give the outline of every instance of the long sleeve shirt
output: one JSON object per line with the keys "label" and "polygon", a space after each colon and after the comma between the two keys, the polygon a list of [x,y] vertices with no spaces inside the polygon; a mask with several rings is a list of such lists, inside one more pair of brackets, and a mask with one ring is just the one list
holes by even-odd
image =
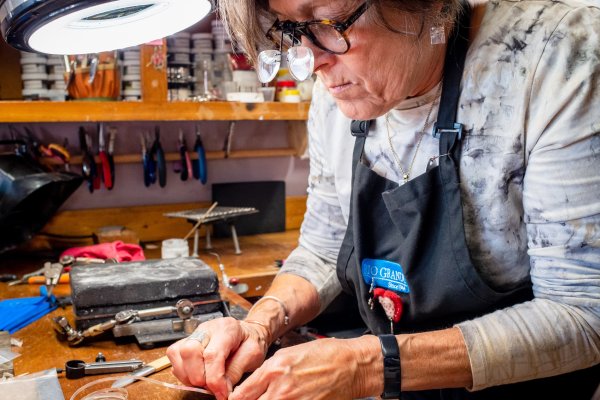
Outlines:
{"label": "long sleeve shirt", "polygon": [[[465,127],[460,164],[461,191],[466,238],[473,263],[484,280],[497,290],[510,289],[531,278],[535,299],[457,325],[465,338],[473,375],[473,390],[563,373],[600,363],[600,7],[589,2],[537,0],[495,0],[487,4],[484,20],[467,54],[457,118]],[[335,272],[336,259],[348,223],[354,139],[350,133],[350,120],[340,112],[322,84],[316,83],[308,122],[310,167],[307,207],[298,248],[289,256],[281,273],[291,273],[303,277],[318,288],[322,309],[342,290]],[[406,171],[414,154],[424,120],[437,94],[433,91],[421,97],[404,101],[389,113],[391,142]],[[375,120],[365,145],[364,158],[374,172],[402,184],[402,174],[391,151],[383,115]],[[438,155],[438,140],[426,133],[416,155],[410,178],[423,173],[430,158]],[[434,103],[432,116],[438,113]]]}

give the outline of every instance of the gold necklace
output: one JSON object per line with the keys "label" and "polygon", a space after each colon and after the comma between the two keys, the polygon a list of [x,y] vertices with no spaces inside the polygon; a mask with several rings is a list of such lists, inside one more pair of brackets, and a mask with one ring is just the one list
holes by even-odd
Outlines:
{"label": "gold necklace", "polygon": [[404,183],[408,182],[420,146],[426,131],[426,129],[429,124],[431,114],[434,107],[437,102],[435,99],[439,98],[442,86],[441,83],[438,88],[436,96],[429,109],[425,122],[421,131],[419,139],[417,143],[415,151],[410,164],[408,170],[404,170],[401,163],[400,159],[393,146],[390,131],[389,124],[389,113],[387,113],[385,118],[386,122],[387,136],[390,149],[400,170],[402,173]]}

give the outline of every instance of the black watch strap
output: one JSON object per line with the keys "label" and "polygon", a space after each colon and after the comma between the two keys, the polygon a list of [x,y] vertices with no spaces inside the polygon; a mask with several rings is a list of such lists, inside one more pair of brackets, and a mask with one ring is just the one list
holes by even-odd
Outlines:
{"label": "black watch strap", "polygon": [[401,367],[399,349],[395,335],[389,334],[379,336],[383,356],[384,372],[384,389],[381,398],[384,399],[392,399],[400,397],[401,387]]}

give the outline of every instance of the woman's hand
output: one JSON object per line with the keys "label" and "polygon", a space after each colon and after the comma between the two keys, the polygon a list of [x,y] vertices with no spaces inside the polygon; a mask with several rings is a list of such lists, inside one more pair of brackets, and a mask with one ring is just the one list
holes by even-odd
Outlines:
{"label": "woman's hand", "polygon": [[208,321],[198,326],[192,335],[173,344],[167,350],[167,354],[172,364],[174,374],[183,384],[209,388],[218,400],[226,400],[232,389],[232,385],[238,382],[244,372],[255,370],[264,361],[270,338],[266,328],[256,324],[247,323],[230,318],[221,318]]}
{"label": "woman's hand", "polygon": [[234,390],[228,400],[274,399],[278,400],[323,399],[350,399],[381,394],[383,387],[383,365],[379,341],[375,336],[366,336],[356,339],[322,339],[279,350]]}

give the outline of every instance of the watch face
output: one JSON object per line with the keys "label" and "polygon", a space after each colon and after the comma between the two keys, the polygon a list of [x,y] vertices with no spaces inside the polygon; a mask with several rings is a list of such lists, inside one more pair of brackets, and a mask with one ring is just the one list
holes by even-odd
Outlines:
{"label": "watch face", "polygon": [[24,51],[54,54],[81,54],[96,53],[134,46],[172,35],[196,23],[211,11],[211,0],[45,0],[15,0],[10,2],[6,1],[0,6],[0,25],[3,36],[10,45]]}

